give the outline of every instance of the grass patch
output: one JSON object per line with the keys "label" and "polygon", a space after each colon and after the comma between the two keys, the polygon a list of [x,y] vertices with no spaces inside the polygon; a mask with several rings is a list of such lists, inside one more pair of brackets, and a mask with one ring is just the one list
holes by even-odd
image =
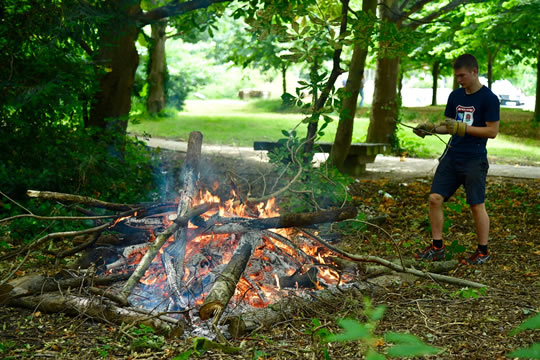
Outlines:
{"label": "grass patch", "polygon": [[[299,125],[304,117],[294,108],[284,108],[279,100],[254,100],[250,101],[228,100],[193,100],[186,102],[185,111],[169,111],[166,117],[150,117],[144,114],[134,116],[135,122],[130,123],[128,130],[132,133],[140,135],[145,134],[155,137],[169,138],[184,141],[188,139],[190,131],[202,131],[207,144],[222,144],[251,147],[255,140],[275,141],[283,137],[282,130],[290,130],[296,127],[298,134],[303,135],[308,131],[306,124]],[[502,108],[500,132],[497,138],[488,140],[488,153],[491,161],[518,164],[540,164],[540,127],[532,125],[533,112],[516,109]],[[408,156],[430,158],[438,157],[444,150],[445,144],[438,138],[433,136],[422,139],[415,136],[409,128],[400,127],[397,134]],[[444,117],[444,106],[430,106],[403,109],[403,119],[405,124],[412,126],[425,121],[440,122]],[[353,142],[361,142],[365,141],[369,124],[369,107],[363,107],[358,110],[353,136]],[[321,141],[333,142],[338,124],[336,120],[327,127]],[[441,139],[448,141],[448,136],[442,135]]]}
{"label": "grass patch", "polygon": [[[130,133],[140,135],[147,134],[151,136],[186,141],[192,131],[203,131],[205,144],[222,144],[251,147],[256,140],[267,141],[273,141],[283,138],[282,130],[290,130],[296,127],[299,134],[307,133],[307,124],[299,125],[305,116],[299,113],[293,113],[287,109],[282,112],[271,112],[267,109],[275,109],[279,107],[279,101],[274,100],[252,101],[223,100],[197,101],[186,101],[186,110],[179,112],[170,112],[171,116],[167,117],[150,117],[145,114],[135,116],[135,121],[130,123],[128,129]],[[369,123],[368,119],[357,118],[356,121],[353,141],[362,141],[366,136]],[[337,120],[329,125],[321,141],[333,141],[337,127]]]}

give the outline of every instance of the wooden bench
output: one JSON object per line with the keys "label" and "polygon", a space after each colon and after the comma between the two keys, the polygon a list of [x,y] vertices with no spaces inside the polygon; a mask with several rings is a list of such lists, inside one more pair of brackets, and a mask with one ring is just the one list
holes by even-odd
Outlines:
{"label": "wooden bench", "polygon": [[[347,157],[345,161],[343,169],[340,170],[352,176],[358,176],[366,172],[366,163],[372,163],[378,154],[384,154],[389,152],[391,148],[390,144],[382,143],[352,143]],[[280,142],[256,141],[253,146],[254,150],[263,150],[272,151],[283,146]],[[314,149],[316,153],[330,153],[332,147],[332,143],[319,142],[314,144]]]}

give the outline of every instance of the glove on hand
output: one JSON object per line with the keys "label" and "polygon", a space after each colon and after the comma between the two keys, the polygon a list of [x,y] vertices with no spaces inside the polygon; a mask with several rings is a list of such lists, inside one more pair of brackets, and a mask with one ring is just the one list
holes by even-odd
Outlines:
{"label": "glove on hand", "polygon": [[466,123],[448,119],[446,122],[446,125],[448,133],[452,135],[465,136],[467,127]]}
{"label": "glove on hand", "polygon": [[431,123],[423,123],[414,128],[413,130],[414,134],[415,134],[420,137],[423,138],[427,135],[433,135],[431,134],[435,132],[436,125],[435,125]]}

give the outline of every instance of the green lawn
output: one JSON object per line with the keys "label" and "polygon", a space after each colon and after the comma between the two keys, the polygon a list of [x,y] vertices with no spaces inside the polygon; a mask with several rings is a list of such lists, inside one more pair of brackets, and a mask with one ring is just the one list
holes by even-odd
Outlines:
{"label": "green lawn", "polygon": [[[134,115],[135,122],[130,123],[128,131],[133,134],[182,140],[186,141],[191,131],[202,131],[206,144],[222,144],[252,147],[253,141],[260,140],[275,141],[283,137],[282,130],[290,130],[296,127],[299,135],[305,135],[306,125],[301,123],[304,115],[280,109],[278,101],[199,100],[187,101],[185,111],[169,111],[168,116],[160,117],[150,117],[143,115]],[[528,120],[533,115],[529,112],[517,111],[513,109],[501,109],[501,131],[497,138],[488,141],[488,152],[492,161],[524,164],[529,163],[540,163],[540,136],[538,136],[538,127],[533,129]],[[441,140],[433,136],[427,137],[423,140],[415,136],[409,128],[401,127],[398,135],[409,156],[433,158],[441,154],[445,146]],[[442,114],[444,108],[438,107],[404,109],[404,122],[412,126],[421,121],[438,119]],[[361,108],[360,117],[356,119],[353,137],[353,142],[360,142],[365,140],[369,122],[366,108]],[[336,120],[328,126],[321,141],[333,141],[337,125]],[[440,136],[446,142],[449,136]]]}

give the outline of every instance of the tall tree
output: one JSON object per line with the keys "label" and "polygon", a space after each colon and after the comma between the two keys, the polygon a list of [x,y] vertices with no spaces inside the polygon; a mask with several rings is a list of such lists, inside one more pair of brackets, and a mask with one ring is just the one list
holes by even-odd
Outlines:
{"label": "tall tree", "polygon": [[340,112],[340,119],[331,153],[331,161],[338,169],[342,168],[349,151],[351,143],[359,92],[364,78],[365,65],[371,39],[372,33],[375,27],[375,15],[377,4],[377,0],[363,0],[362,11],[358,16],[353,26],[354,32],[354,46],[351,58],[347,80],[345,87],[345,92]]}
{"label": "tall tree", "polygon": [[[417,0],[412,2],[408,0],[384,0],[379,4],[382,24],[379,40],[381,45],[378,51],[374,94],[367,138],[367,142],[384,143],[395,143],[394,135],[398,116],[397,81],[399,73],[400,56],[407,52],[403,36],[407,36],[407,31],[413,31],[423,24],[428,23],[464,4],[484,1],[486,0],[453,0],[449,2],[432,0]],[[392,49],[397,45],[399,49]]]}
{"label": "tall tree", "polygon": [[135,44],[140,28],[145,25],[155,23],[171,17],[177,16],[215,4],[230,1],[228,0],[193,0],[185,2],[173,1],[149,11],[142,11],[140,0],[111,0],[100,4],[100,10],[110,14],[110,21],[99,29],[101,41],[97,52],[96,59],[106,70],[99,75],[99,91],[94,95],[91,107],[89,120],[87,125],[102,129],[108,129],[119,135],[125,135],[127,128],[127,117],[131,108],[131,96],[135,73],[139,59]]}
{"label": "tall tree", "polygon": [[168,21],[164,19],[151,24],[151,34],[149,48],[149,55],[147,76],[148,86],[147,109],[148,113],[155,114],[160,112],[165,108],[166,102],[166,94],[165,81],[167,76],[166,53],[165,46],[167,38],[166,30]]}

